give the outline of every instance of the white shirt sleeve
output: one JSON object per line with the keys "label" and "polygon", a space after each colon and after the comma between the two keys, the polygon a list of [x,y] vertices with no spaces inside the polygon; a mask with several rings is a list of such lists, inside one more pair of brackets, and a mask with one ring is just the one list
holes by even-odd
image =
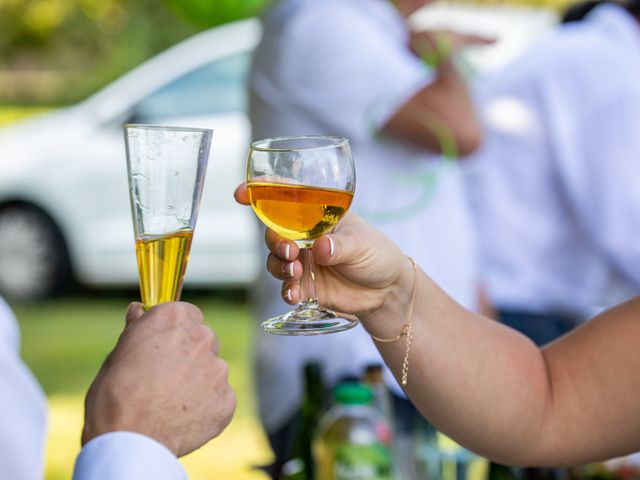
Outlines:
{"label": "white shirt sleeve", "polygon": [[83,447],[76,461],[73,480],[187,480],[187,475],[180,463],[173,453],[160,443],[146,436],[137,433],[127,432],[112,432],[95,437]]}
{"label": "white shirt sleeve", "polygon": [[[307,5],[286,21],[281,31],[264,52],[277,51],[278,55],[257,55],[253,80],[254,88],[272,98],[281,97],[281,101],[292,103],[304,116],[325,127],[322,133],[343,135],[353,140],[369,138],[388,121],[390,117],[416,93],[433,81],[433,73],[410,50],[405,39],[401,38],[403,31],[386,32],[384,24],[371,17],[371,13],[345,2],[318,2]],[[389,29],[399,26],[389,22]]]}
{"label": "white shirt sleeve", "polygon": [[42,480],[44,461],[44,447],[47,417],[45,396],[33,375],[18,355],[19,337],[17,322],[9,308],[0,297],[0,479]]}
{"label": "white shirt sleeve", "polygon": [[20,351],[20,334],[17,321],[11,309],[4,299],[0,296],[0,343],[4,343],[0,348],[19,355]]}

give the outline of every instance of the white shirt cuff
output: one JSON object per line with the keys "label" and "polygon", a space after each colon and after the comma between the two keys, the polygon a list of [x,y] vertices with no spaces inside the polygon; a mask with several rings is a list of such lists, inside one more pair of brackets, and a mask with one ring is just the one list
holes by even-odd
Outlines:
{"label": "white shirt cuff", "polygon": [[174,454],[162,444],[146,436],[137,433],[127,432],[111,432],[99,436],[93,439],[84,446],[77,458],[74,470],[73,480],[142,480],[146,479],[161,480],[187,480],[187,476],[182,466]]}

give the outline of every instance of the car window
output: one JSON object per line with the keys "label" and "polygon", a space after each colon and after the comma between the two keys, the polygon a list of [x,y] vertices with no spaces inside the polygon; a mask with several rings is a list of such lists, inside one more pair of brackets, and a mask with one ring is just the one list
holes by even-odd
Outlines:
{"label": "car window", "polygon": [[247,105],[247,93],[246,84],[250,62],[250,53],[245,53],[224,58],[208,64],[181,77],[155,92],[137,105],[134,114],[136,121],[142,121],[146,122],[164,117],[187,116],[245,110]]}

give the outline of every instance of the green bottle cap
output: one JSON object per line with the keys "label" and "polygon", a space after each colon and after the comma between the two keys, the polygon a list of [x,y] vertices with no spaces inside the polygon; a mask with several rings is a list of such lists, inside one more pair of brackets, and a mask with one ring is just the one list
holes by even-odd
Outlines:
{"label": "green bottle cap", "polygon": [[338,404],[349,405],[358,405],[371,403],[373,396],[371,389],[367,386],[359,383],[350,382],[348,383],[342,383],[335,388],[333,392],[333,398]]}

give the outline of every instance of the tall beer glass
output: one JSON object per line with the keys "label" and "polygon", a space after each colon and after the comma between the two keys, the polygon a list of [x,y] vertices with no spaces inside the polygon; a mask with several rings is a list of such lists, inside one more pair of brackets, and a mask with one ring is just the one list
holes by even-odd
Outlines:
{"label": "tall beer glass", "polygon": [[210,146],[212,130],[204,129],[129,124],[124,126],[129,187],[142,302],[146,310],[159,303],[179,300],[184,279],[204,181]]}

